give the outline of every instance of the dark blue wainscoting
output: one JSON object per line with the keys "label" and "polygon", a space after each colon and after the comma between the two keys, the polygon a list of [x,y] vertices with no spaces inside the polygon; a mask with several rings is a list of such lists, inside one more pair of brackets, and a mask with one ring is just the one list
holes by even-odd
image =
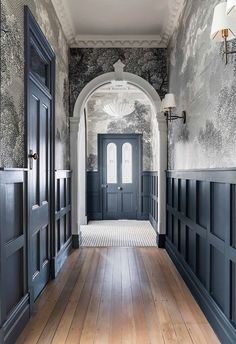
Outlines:
{"label": "dark blue wainscoting", "polygon": [[0,301],[0,343],[9,344],[14,343],[16,338],[22,330],[29,318],[30,314],[30,297],[28,292],[27,273],[27,253],[26,249],[27,241],[26,218],[26,185],[27,171],[15,169],[13,170],[0,170]]}
{"label": "dark blue wainscoting", "polygon": [[[17,338],[29,319],[32,311],[32,298],[29,292],[32,289],[28,277],[32,274],[27,272],[29,268],[27,251],[29,238],[27,230],[27,195],[26,190],[28,169],[0,169],[0,301],[0,343],[9,344],[15,343]],[[52,206],[52,227],[51,235],[52,249],[51,276],[55,277],[59,271],[69,252],[71,245],[71,171],[56,171],[55,176],[55,210]]]}
{"label": "dark blue wainscoting", "polygon": [[88,173],[87,171],[87,214],[88,220],[102,220],[102,198],[100,176],[99,172],[97,171],[91,172],[93,171],[89,171]]}
{"label": "dark blue wainscoting", "polygon": [[55,211],[54,236],[55,234],[54,243],[54,248],[53,267],[52,276],[55,278],[60,270],[65,261],[69,254],[72,246],[71,218],[71,171],[67,170],[57,170],[55,173]]}
{"label": "dark blue wainscoting", "polygon": [[167,230],[166,249],[193,293],[223,344],[236,343],[236,169],[230,170],[207,170],[185,171],[167,171]]}
{"label": "dark blue wainscoting", "polygon": [[[140,220],[150,220],[155,230],[156,230],[157,226],[158,210],[158,179],[157,172],[152,172],[148,171],[142,173],[141,193],[139,199],[138,214],[137,218]],[[102,220],[102,202],[99,172],[95,171],[87,171],[87,212],[88,220]]]}

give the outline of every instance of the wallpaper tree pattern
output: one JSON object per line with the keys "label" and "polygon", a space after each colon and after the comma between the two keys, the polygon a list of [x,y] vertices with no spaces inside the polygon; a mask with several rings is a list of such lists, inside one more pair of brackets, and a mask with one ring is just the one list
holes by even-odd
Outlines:
{"label": "wallpaper tree pattern", "polygon": [[69,167],[69,92],[68,69],[68,47],[62,29],[50,0],[3,0],[1,3],[1,27],[4,30],[1,35],[1,101],[0,130],[0,167],[24,167],[24,157],[25,153],[24,140],[24,67],[24,5],[28,5],[36,18],[41,28],[56,54],[56,107],[55,111],[56,129],[56,169],[64,169]]}
{"label": "wallpaper tree pattern", "polygon": [[113,64],[120,59],[125,65],[125,71],[138,75],[148,81],[157,91],[160,97],[163,97],[167,91],[167,49],[153,49],[131,48],[98,48],[94,49],[86,48],[72,48],[70,51],[70,61],[69,65],[70,70],[69,74],[70,84],[70,115],[72,116],[75,103],[79,94],[86,85],[89,82],[98,76],[108,72],[114,71]]}
{"label": "wallpaper tree pattern", "polygon": [[[169,73],[169,91],[175,93],[178,103],[178,111],[187,110],[187,124],[183,125],[181,121],[177,121],[169,126],[169,169],[215,168],[236,167],[236,56],[231,56],[229,63],[226,67],[222,56],[223,50],[222,45],[209,39],[214,8],[221,1],[217,0],[188,0],[186,4],[178,29],[172,39],[169,49],[170,58]],[[235,41],[229,47],[235,50]]]}
{"label": "wallpaper tree pattern", "polygon": [[[142,134],[143,158],[143,170],[148,171],[156,171],[158,167],[157,162],[158,127],[154,112],[152,109],[151,104],[147,97],[144,93],[137,89],[137,92],[133,93],[129,93],[123,92],[122,95],[119,93],[99,93],[99,90],[87,101],[87,130],[88,134],[87,147],[88,153],[87,169],[90,171],[96,171],[98,168],[97,135],[100,134],[113,133],[130,134]],[[116,103],[119,99],[130,105],[130,108],[134,107],[129,114],[121,114],[121,116],[113,116],[105,111],[105,105]]]}

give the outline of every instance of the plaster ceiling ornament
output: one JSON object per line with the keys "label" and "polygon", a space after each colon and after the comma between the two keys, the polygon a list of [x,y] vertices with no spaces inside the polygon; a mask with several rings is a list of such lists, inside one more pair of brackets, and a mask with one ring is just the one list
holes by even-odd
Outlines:
{"label": "plaster ceiling ornament", "polygon": [[54,6],[58,17],[70,47],[89,48],[166,48],[170,39],[176,28],[186,0],[165,0],[165,2],[161,0],[130,0],[120,5],[120,2],[108,0],[100,0],[98,3],[93,0],[70,0],[66,1],[62,0],[52,0]]}

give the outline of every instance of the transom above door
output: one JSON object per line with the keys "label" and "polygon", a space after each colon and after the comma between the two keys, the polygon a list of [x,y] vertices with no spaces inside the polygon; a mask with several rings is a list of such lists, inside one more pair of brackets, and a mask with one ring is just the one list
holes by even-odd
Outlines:
{"label": "transom above door", "polygon": [[99,137],[99,162],[100,178],[102,193],[102,211],[103,219],[137,219],[139,204],[139,192],[141,173],[141,135],[137,134],[101,134]]}

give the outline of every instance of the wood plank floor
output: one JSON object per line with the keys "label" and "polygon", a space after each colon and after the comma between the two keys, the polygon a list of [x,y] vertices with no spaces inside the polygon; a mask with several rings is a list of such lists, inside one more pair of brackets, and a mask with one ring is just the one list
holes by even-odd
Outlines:
{"label": "wood plank floor", "polygon": [[197,344],[206,343],[219,343],[218,339],[165,251],[154,248],[83,248],[73,252],[65,264],[58,278],[50,282],[36,302],[34,314],[16,344],[52,343],[54,344],[97,343],[103,344],[108,343],[166,343],[193,343]]}

